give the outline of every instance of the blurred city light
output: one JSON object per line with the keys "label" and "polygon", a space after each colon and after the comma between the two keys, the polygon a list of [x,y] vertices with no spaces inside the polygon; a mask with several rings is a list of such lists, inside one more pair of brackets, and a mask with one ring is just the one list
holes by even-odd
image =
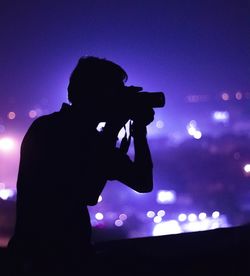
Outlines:
{"label": "blurred city light", "polygon": [[181,223],[182,222],[186,220],[187,219],[187,215],[183,213],[181,214],[179,214],[178,219]]}
{"label": "blurred city light", "polygon": [[120,220],[125,221],[127,219],[127,215],[125,214],[120,214],[119,217]]}
{"label": "blurred city light", "polygon": [[214,211],[212,214],[212,216],[214,219],[219,218],[220,214],[218,211]]}
{"label": "blurred city light", "polygon": [[30,110],[29,113],[29,117],[33,119],[34,118],[38,116],[37,112],[35,111],[37,110]]}
{"label": "blurred city light", "polygon": [[103,199],[101,195],[98,197],[98,203],[100,203]]}
{"label": "blurred city light", "polygon": [[241,100],[243,98],[243,94],[239,91],[237,93],[236,91],[235,97],[237,100]]}
{"label": "blurred city light", "polygon": [[156,123],[156,127],[160,129],[164,127],[164,122],[162,120],[158,120]]}
{"label": "blurred city light", "polygon": [[16,116],[15,112],[9,112],[8,114],[8,118],[11,120],[15,119]]}
{"label": "blurred city light", "polygon": [[158,190],[157,197],[157,202],[161,204],[170,204],[175,202],[176,200],[176,195],[175,191],[171,190],[160,190],[159,192]]}
{"label": "blurred city light", "polygon": [[245,165],[244,168],[245,173],[250,173],[250,164],[249,163]]}
{"label": "blurred city light", "polygon": [[173,220],[168,220],[170,221],[165,221],[158,224],[154,226],[154,228],[152,234],[154,236],[158,236],[172,234],[176,234],[181,233],[183,232],[178,222],[179,221]]}
{"label": "blurred city light", "polygon": [[209,230],[211,228],[210,224],[210,220],[205,220],[207,219],[200,221],[194,221],[186,223],[183,225],[182,226],[183,231],[185,232],[189,232],[204,231]]}
{"label": "blurred city light", "polygon": [[193,135],[194,138],[196,139],[200,139],[202,137],[202,133],[201,132],[196,130]]}
{"label": "blurred city light", "polygon": [[5,138],[1,138],[0,141],[0,150],[4,152],[9,152],[13,150],[15,146],[14,140],[13,139],[8,137],[3,137]]}
{"label": "blurred city light", "polygon": [[96,213],[95,217],[97,220],[101,220],[105,217],[104,216],[102,213],[98,212],[99,213]]}
{"label": "blurred city light", "polygon": [[220,122],[224,122],[224,123],[229,121],[229,112],[227,111],[215,111],[213,114],[213,119],[216,121]]}
{"label": "blurred city light", "polygon": [[201,221],[202,220],[206,219],[207,215],[205,214],[207,213],[201,212],[198,217]]}
{"label": "blurred city light", "polygon": [[157,213],[157,215],[161,217],[165,216],[165,211],[163,210],[159,210]]}
{"label": "blurred city light", "polygon": [[123,225],[123,221],[119,219],[115,221],[115,226],[120,227]]}
{"label": "blurred city light", "polygon": [[224,94],[223,92],[221,96],[222,100],[227,101],[228,101],[230,97],[228,93],[224,92]]}
{"label": "blurred city light", "polygon": [[197,220],[197,215],[193,213],[192,213],[188,215],[188,221],[192,222]]}
{"label": "blurred city light", "polygon": [[148,219],[149,218],[153,218],[155,216],[155,212],[153,211],[148,211],[147,214]]}
{"label": "blurred city light", "polygon": [[195,139],[199,139],[203,136],[202,135],[201,131],[197,129],[197,124],[195,120],[191,120],[187,126],[186,127],[187,130],[189,135],[194,137]]}
{"label": "blurred city light", "polygon": [[13,190],[9,189],[0,189],[0,197],[2,200],[6,200],[14,196],[14,194],[15,194]]}
{"label": "blurred city light", "polygon": [[162,221],[162,217],[158,216],[155,216],[153,220],[154,220],[154,223],[160,223]]}

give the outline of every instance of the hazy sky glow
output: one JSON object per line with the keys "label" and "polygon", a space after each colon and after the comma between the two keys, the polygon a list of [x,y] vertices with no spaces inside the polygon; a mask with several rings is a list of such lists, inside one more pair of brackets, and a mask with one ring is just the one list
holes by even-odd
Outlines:
{"label": "hazy sky glow", "polygon": [[51,110],[60,106],[62,100],[66,100],[66,88],[69,75],[80,55],[95,55],[108,58],[120,64],[129,73],[129,83],[141,85],[147,90],[156,91],[162,90],[166,92],[169,103],[180,96],[192,93],[210,93],[215,94],[225,89],[250,89],[249,50],[250,31],[249,1],[242,0],[238,1],[219,0],[209,1],[109,1],[7,1],[1,1],[0,19],[1,33],[0,56],[1,61],[0,74],[0,97],[1,110],[6,112],[13,108],[25,111],[35,105],[41,105]]}
{"label": "hazy sky glow", "polygon": [[[0,31],[1,35],[0,54],[0,127],[5,129],[4,135],[14,135],[21,138],[32,121],[28,113],[37,112],[43,114],[53,112],[59,109],[63,101],[67,101],[67,87],[69,76],[81,55],[94,55],[107,58],[121,65],[129,73],[128,85],[140,85],[147,91],[164,91],[166,96],[166,108],[156,110],[156,121],[162,128],[151,127],[158,133],[170,134],[175,130],[186,132],[186,126],[194,117],[191,111],[199,117],[197,128],[204,130],[212,116],[202,104],[183,108],[187,95],[204,94],[211,100],[219,98],[223,90],[233,94],[237,91],[250,92],[250,28],[249,1],[243,0],[179,1],[117,1],[113,0],[59,1],[11,1],[3,0],[0,7]],[[10,111],[15,112],[15,118],[11,120],[7,117]],[[249,100],[245,108],[242,103],[240,109],[245,109],[248,113]],[[17,163],[12,167],[16,172]]]}

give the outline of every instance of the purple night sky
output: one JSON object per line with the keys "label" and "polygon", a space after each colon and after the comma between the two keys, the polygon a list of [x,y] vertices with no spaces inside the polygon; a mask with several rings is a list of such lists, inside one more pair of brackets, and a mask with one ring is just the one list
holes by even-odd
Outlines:
{"label": "purple night sky", "polygon": [[[187,126],[192,129],[194,125],[205,135],[215,135],[225,130],[234,134],[244,129],[249,135],[250,127],[250,6],[250,0],[206,0],[202,1],[188,0],[148,0],[119,1],[115,0],[37,1],[22,1],[2,0],[0,7],[0,31],[1,35],[0,56],[0,139],[5,136],[15,136],[18,141],[16,151],[7,158],[5,154],[0,155],[0,183],[5,183],[7,187],[14,188],[18,165],[18,152],[21,139],[33,119],[29,118],[29,112],[34,109],[40,115],[57,111],[63,102],[67,102],[67,88],[69,76],[81,55],[92,55],[110,59],[123,67],[128,74],[128,85],[142,86],[145,91],[163,91],[166,96],[166,108],[156,110],[156,119],[150,127],[150,137],[162,139],[168,137],[182,141],[189,137]],[[218,124],[211,119],[214,111],[225,112],[216,114],[216,120],[227,120],[227,114],[230,114],[230,122]],[[156,145],[152,142],[155,159],[159,161],[164,159]],[[15,112],[15,119],[8,119],[9,112]],[[157,174],[157,180],[164,176],[164,172]],[[244,156],[245,160],[250,162],[250,156]],[[174,184],[171,189],[179,190]],[[159,173],[161,165],[156,165]],[[173,174],[169,179],[176,179]]]}
{"label": "purple night sky", "polygon": [[19,119],[30,109],[37,105],[50,111],[60,107],[62,101],[66,101],[66,88],[69,75],[80,55],[95,55],[108,58],[120,64],[129,74],[129,84],[142,85],[146,91],[165,91],[167,98],[167,106],[164,112],[167,121],[168,114],[179,114],[177,104],[187,94],[205,93],[214,96],[224,90],[250,90],[249,51],[250,41],[249,30],[250,26],[249,1],[230,1],[226,0],[206,1],[95,1],[44,1],[2,1],[0,15],[1,25],[1,41],[0,48],[1,58],[0,79],[1,99],[1,118],[10,110],[15,110]]}

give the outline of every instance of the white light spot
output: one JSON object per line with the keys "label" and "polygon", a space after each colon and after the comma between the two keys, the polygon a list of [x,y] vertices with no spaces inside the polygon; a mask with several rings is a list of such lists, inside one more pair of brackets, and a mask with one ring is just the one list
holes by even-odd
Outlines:
{"label": "white light spot", "polygon": [[148,211],[147,214],[148,219],[149,218],[153,218],[155,216],[155,212],[153,211]]}
{"label": "white light spot", "polygon": [[98,220],[102,220],[104,217],[102,213],[98,212],[97,214],[96,212],[95,218]]}
{"label": "white light spot", "polygon": [[198,123],[194,120],[191,120],[189,124],[190,126],[191,127],[196,128],[197,124]]}
{"label": "white light spot", "polygon": [[190,126],[187,127],[187,128],[189,135],[193,136],[195,134],[196,130],[194,127]]}
{"label": "white light spot", "polygon": [[155,224],[156,223],[160,223],[162,221],[162,217],[158,216],[155,216],[154,219]]}
{"label": "white light spot", "polygon": [[98,203],[102,201],[103,199],[101,195],[98,197]]}
{"label": "white light spot", "polygon": [[14,192],[10,189],[1,189],[0,192],[0,198],[4,200],[6,200],[14,195]]}
{"label": "white light spot", "polygon": [[192,213],[188,215],[188,220],[191,222],[193,222],[197,220],[197,215],[193,213]]}
{"label": "white light spot", "polygon": [[121,227],[123,225],[123,221],[119,219],[115,221],[115,225],[118,227]]}
{"label": "white light spot", "polygon": [[192,136],[196,139],[200,139],[202,137],[202,133],[199,131],[195,131],[194,135]]}
{"label": "white light spot", "polygon": [[161,217],[165,216],[165,211],[163,210],[159,210],[157,213],[157,215]]}
{"label": "white light spot", "polygon": [[125,221],[127,219],[127,215],[125,214],[120,214],[119,219],[123,221]]}
{"label": "white light spot", "polygon": [[15,144],[13,139],[6,137],[2,138],[0,140],[0,150],[5,151],[3,152],[8,152],[14,149]]}
{"label": "white light spot", "polygon": [[154,227],[152,235],[154,236],[158,236],[172,234],[177,234],[182,232],[182,230],[179,224],[176,220],[170,220],[168,221],[162,222],[158,224]]}
{"label": "white light spot", "polygon": [[201,212],[198,217],[199,217],[200,220],[202,220],[206,219],[207,215],[205,214],[207,213]]}
{"label": "white light spot", "polygon": [[175,191],[171,190],[160,190],[159,192],[158,190],[157,197],[157,201],[158,203],[163,204],[174,203],[176,200],[176,195]]}
{"label": "white light spot", "polygon": [[215,111],[213,114],[213,118],[215,121],[222,122],[228,122],[229,118],[229,112],[227,111]]}
{"label": "white light spot", "polygon": [[250,164],[246,164],[244,167],[244,171],[247,173],[250,173]]}
{"label": "white light spot", "polygon": [[212,213],[212,217],[215,219],[219,218],[220,214],[218,211],[215,211]]}
{"label": "white light spot", "polygon": [[164,122],[162,120],[158,120],[156,123],[156,127],[160,129],[164,127]]}
{"label": "white light spot", "polygon": [[181,223],[182,222],[186,220],[187,219],[187,215],[183,213],[181,214],[179,214],[178,219]]}

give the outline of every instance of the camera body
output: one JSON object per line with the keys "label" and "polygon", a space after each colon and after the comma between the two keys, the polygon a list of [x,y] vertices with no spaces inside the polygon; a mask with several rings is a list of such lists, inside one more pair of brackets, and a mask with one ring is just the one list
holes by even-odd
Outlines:
{"label": "camera body", "polygon": [[123,99],[123,105],[127,107],[126,108],[131,117],[131,119],[137,114],[142,114],[146,112],[150,109],[153,108],[160,108],[165,106],[165,96],[163,92],[149,92],[141,91],[137,92],[133,91],[127,91],[130,93],[126,93],[126,95]]}
{"label": "camera body", "polygon": [[160,108],[165,106],[165,96],[163,92],[147,92],[141,91],[143,92],[138,92],[131,95],[130,94],[131,99],[130,100],[133,104],[135,108],[140,108],[140,106],[145,106],[153,108]]}

